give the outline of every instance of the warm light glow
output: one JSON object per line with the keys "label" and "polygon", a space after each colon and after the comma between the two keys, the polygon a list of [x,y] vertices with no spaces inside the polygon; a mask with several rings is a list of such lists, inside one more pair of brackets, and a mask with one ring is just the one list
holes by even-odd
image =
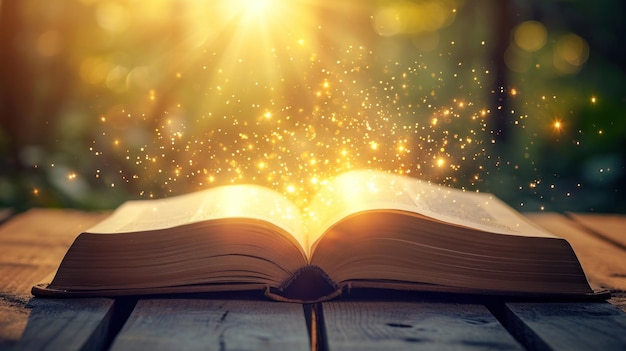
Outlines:
{"label": "warm light glow", "polygon": [[229,3],[231,5],[235,8],[244,12],[251,16],[260,16],[258,17],[266,16],[270,13],[277,10],[281,2],[276,0],[230,0]]}
{"label": "warm light glow", "polygon": [[230,0],[226,1],[221,1],[222,8],[219,10],[226,20],[239,21],[239,24],[248,27],[253,27],[257,25],[265,26],[270,22],[277,20],[286,13],[289,2],[278,0]]}
{"label": "warm light glow", "polygon": [[547,41],[547,31],[545,27],[542,23],[535,21],[526,21],[517,26],[514,31],[514,41],[517,46],[523,50],[530,52],[533,52],[543,48]]}
{"label": "warm light glow", "polygon": [[582,65],[587,61],[589,54],[589,47],[587,42],[581,37],[573,33],[569,33],[560,37],[557,41],[553,57],[553,63],[555,68],[562,74],[573,74],[579,71]]}
{"label": "warm light glow", "polygon": [[379,35],[387,37],[402,34],[412,34],[433,33],[453,22],[456,15],[456,1],[451,1],[424,0],[419,2],[400,1],[388,2],[382,2],[383,6],[373,15],[373,25],[374,29]]}
{"label": "warm light glow", "polygon": [[[491,94],[483,87],[492,79],[486,67],[469,67],[471,62],[459,62],[448,69],[441,64],[427,63],[421,55],[398,56],[387,50],[379,50],[379,40],[396,42],[386,37],[396,35],[415,36],[406,42],[423,52],[426,46],[416,44],[428,37],[434,44],[429,46],[440,63],[436,47],[448,51],[456,42],[444,42],[438,31],[453,22],[462,1],[383,2],[372,4],[357,1],[338,4],[331,1],[297,0],[217,0],[213,1],[184,1],[176,14],[178,20],[174,49],[155,59],[158,64],[138,60],[140,67],[110,61],[108,57],[90,56],[80,60],[80,77],[86,82],[125,96],[140,90],[132,104],[114,105],[100,118],[102,131],[91,149],[109,168],[109,157],[118,157],[128,162],[118,171],[121,181],[140,188],[139,194],[156,197],[223,185],[254,183],[274,189],[301,206],[338,174],[355,169],[370,168],[418,177],[439,183],[455,183],[470,166],[486,157],[484,140],[489,140],[489,112],[496,107],[480,99]],[[134,25],[125,21],[128,15],[134,16],[131,4],[101,8],[99,23],[110,36]],[[171,3],[167,0],[150,4],[149,16],[154,23],[167,21]],[[345,189],[351,200],[360,198],[353,193],[376,190],[366,184],[351,184]],[[467,69],[472,71],[473,84],[457,84],[458,75]]]}

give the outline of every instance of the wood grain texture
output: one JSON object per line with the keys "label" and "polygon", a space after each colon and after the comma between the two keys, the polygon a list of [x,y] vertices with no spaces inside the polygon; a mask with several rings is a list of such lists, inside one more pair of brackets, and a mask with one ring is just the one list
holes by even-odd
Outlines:
{"label": "wood grain texture", "polygon": [[[30,291],[31,287],[56,269],[63,256],[77,235],[105,217],[103,214],[88,213],[68,210],[34,209],[14,217],[0,227],[0,247],[2,251],[0,258],[0,291],[4,294],[23,297],[30,297]],[[14,279],[17,275],[21,279]]]}
{"label": "wood grain texture", "polygon": [[14,350],[93,350],[102,349],[106,342],[106,337],[112,314],[113,300],[107,299],[32,299],[26,307],[31,310],[23,333]]}
{"label": "wood grain texture", "polygon": [[608,303],[509,303],[505,305],[507,323],[518,339],[523,340],[524,346],[534,350],[626,350],[626,314],[618,308]]}
{"label": "wood grain texture", "polygon": [[33,309],[27,306],[32,297],[30,291],[32,286],[54,271],[68,248],[77,234],[103,218],[104,214],[97,214],[66,210],[34,209],[15,216],[0,225],[0,349],[10,348],[21,340],[30,322]]}
{"label": "wood grain texture", "polygon": [[522,348],[483,305],[415,302],[380,302],[342,301],[323,303],[324,332],[326,336],[328,351],[351,350],[435,350],[458,349],[484,350],[503,349],[516,350]]}
{"label": "wood grain texture", "polygon": [[22,337],[27,324],[30,311],[24,307],[26,303],[17,303],[3,299],[4,300],[0,300],[0,350],[12,350]]}
{"label": "wood grain texture", "polygon": [[526,214],[532,221],[558,236],[566,239],[572,246],[589,280],[594,286],[614,290],[626,290],[626,251],[604,240],[600,239],[589,233],[583,228],[573,221],[562,215],[553,213],[540,213],[536,214]]}
{"label": "wood grain texture", "polygon": [[613,214],[594,214],[570,213],[568,216],[591,232],[595,233],[602,237],[603,237],[624,249],[626,249],[626,216]]}
{"label": "wood grain texture", "polygon": [[[135,308],[107,299],[35,299],[30,294],[30,287],[54,270],[76,235],[103,218],[108,214],[36,209],[13,217],[0,225],[0,350],[60,349],[65,350],[106,349],[112,341],[114,350],[229,349],[266,349],[309,350],[311,344],[302,305],[253,300],[168,299],[164,298],[141,299]],[[328,339],[319,341],[321,346],[329,350],[406,349],[520,349],[519,345],[483,305],[429,302],[369,301],[341,300],[322,304],[322,313],[317,316],[322,336]],[[565,303],[561,304],[509,303],[505,307],[506,324],[527,347],[541,349],[626,349],[626,329],[625,314],[607,303]],[[623,291],[626,286],[626,251],[610,242],[588,232],[594,225],[596,234],[614,235],[626,216],[614,220],[600,215],[583,215],[585,223],[558,214],[543,213],[528,215],[533,220],[571,243],[591,281],[614,291]],[[128,320],[119,317],[119,310],[132,313]],[[124,328],[112,339],[119,329],[113,325],[125,321]]]}
{"label": "wood grain texture", "polygon": [[141,299],[112,346],[112,350],[174,350],[178,349],[191,350],[309,350],[311,345],[304,316],[302,305],[267,301],[234,300],[182,299]]}
{"label": "wood grain texture", "polygon": [[[568,216],[573,220],[586,229],[586,231],[595,234],[596,236],[604,239],[610,243],[626,251],[626,216],[614,214],[580,213],[569,213]],[[612,288],[611,291],[612,296],[609,302],[619,307],[626,312],[626,290],[622,289]],[[625,256],[622,260],[626,260]]]}
{"label": "wood grain texture", "polygon": [[76,236],[106,217],[110,213],[93,213],[74,210],[48,209],[38,209],[36,208],[14,216],[0,227],[0,239],[17,241],[32,244],[48,244],[69,246]]}

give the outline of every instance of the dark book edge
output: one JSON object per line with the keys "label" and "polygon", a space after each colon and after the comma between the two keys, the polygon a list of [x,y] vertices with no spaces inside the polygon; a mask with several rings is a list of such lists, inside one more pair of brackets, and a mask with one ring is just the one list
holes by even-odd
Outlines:
{"label": "dark book edge", "polygon": [[330,300],[342,294],[343,289],[330,278],[327,273],[317,266],[313,265],[309,265],[301,268],[288,280],[283,283],[279,288],[267,288],[265,294],[269,298],[279,301],[305,303],[312,303]]}
{"label": "dark book edge", "polygon": [[225,292],[258,292],[261,296],[267,288],[265,284],[249,283],[233,283],[203,284],[141,288],[117,289],[81,290],[70,290],[51,288],[49,283],[41,282],[36,284],[31,288],[31,292],[35,297],[56,298],[93,297],[106,297],[141,296],[148,296],[170,294],[220,293]]}
{"label": "dark book edge", "polygon": [[424,283],[413,283],[397,281],[363,281],[355,281],[349,282],[342,286],[343,293],[342,296],[347,297],[353,295],[359,295],[364,292],[368,291],[376,295],[382,295],[388,292],[419,293],[457,295],[466,295],[480,297],[501,299],[509,301],[600,301],[604,301],[611,298],[611,291],[601,288],[593,288],[588,292],[531,292],[509,291],[464,288]]}
{"label": "dark book edge", "polygon": [[601,301],[611,299],[611,294],[609,290],[597,288],[584,293],[557,292],[553,293],[534,293],[514,291],[502,291],[471,289],[424,283],[415,283],[395,281],[353,281],[336,284],[319,266],[307,266],[300,269],[287,281],[277,288],[255,283],[236,283],[202,284],[146,288],[88,290],[67,290],[51,288],[49,283],[51,277],[33,286],[31,290],[32,294],[37,297],[99,297],[142,296],[169,294],[176,294],[256,291],[273,300],[285,302],[308,303],[313,303],[331,300],[338,297],[347,298],[369,291],[374,295],[385,296],[393,296],[393,292],[424,293],[430,294],[467,295],[480,296],[488,298],[500,298],[508,300],[539,301]]}

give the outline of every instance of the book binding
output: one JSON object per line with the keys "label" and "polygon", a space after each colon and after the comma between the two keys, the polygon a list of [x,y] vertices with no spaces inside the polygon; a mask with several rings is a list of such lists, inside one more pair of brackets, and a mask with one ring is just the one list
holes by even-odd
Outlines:
{"label": "book binding", "polygon": [[293,276],[278,288],[274,288],[268,287],[265,292],[266,296],[274,300],[288,302],[312,303],[330,300],[342,294],[342,288],[335,283],[320,267],[312,265],[303,267],[296,272]]}

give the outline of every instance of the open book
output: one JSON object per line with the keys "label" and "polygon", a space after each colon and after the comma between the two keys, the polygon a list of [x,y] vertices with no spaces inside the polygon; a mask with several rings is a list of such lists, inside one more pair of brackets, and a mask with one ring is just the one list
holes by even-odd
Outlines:
{"label": "open book", "polygon": [[349,172],[327,182],[313,198],[306,209],[299,209],[278,192],[255,185],[224,186],[166,199],[130,201],[122,205],[109,217],[76,238],[49,284],[39,284],[33,287],[33,294],[40,296],[110,296],[186,292],[262,290],[273,299],[311,302],[333,298],[348,288],[377,288],[498,294],[505,295],[564,295],[581,296],[594,294],[569,243],[532,225],[521,215],[490,194],[464,191],[435,185],[412,178],[382,172],[362,170]]}

